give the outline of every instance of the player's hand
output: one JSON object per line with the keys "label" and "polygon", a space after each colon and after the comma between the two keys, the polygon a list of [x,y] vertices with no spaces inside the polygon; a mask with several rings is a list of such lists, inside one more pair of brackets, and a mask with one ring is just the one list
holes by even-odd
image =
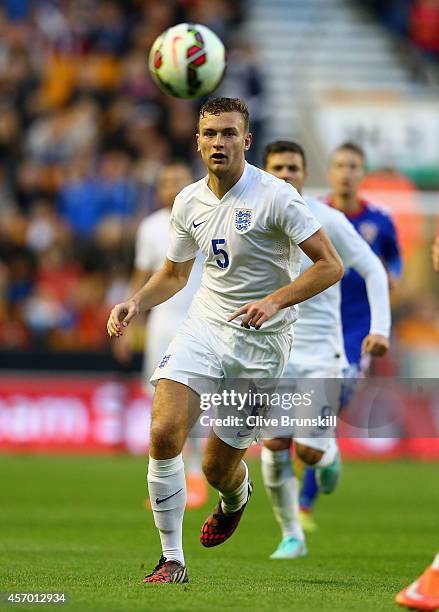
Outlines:
{"label": "player's hand", "polygon": [[123,328],[127,326],[130,322],[139,312],[138,305],[134,300],[128,300],[128,301],[118,304],[111,311],[107,324],[107,330],[110,337],[119,337],[123,335]]}
{"label": "player's hand", "polygon": [[375,357],[381,357],[388,351],[389,347],[389,340],[385,336],[378,334],[370,334],[365,337],[362,343],[362,348],[361,350],[362,354],[366,353],[371,355]]}
{"label": "player's hand", "polygon": [[231,321],[242,315],[244,315],[241,321],[241,327],[260,329],[262,325],[279,311],[279,306],[270,299],[267,298],[247,304],[236,310],[233,314],[229,316],[228,321]]}
{"label": "player's hand", "polygon": [[432,246],[432,259],[434,270],[439,273],[439,236],[437,236]]}

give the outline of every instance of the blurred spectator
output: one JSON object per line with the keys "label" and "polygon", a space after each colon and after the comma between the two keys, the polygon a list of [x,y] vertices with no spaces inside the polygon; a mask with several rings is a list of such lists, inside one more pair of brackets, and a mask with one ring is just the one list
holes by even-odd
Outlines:
{"label": "blurred spectator", "polygon": [[409,19],[410,7],[414,0],[387,0],[383,2],[382,0],[363,0],[363,4],[367,5],[371,9],[375,12],[388,28],[400,35],[407,36],[409,28]]}
{"label": "blurred spectator", "polygon": [[35,202],[29,215],[26,233],[26,244],[32,251],[38,253],[46,250],[56,243],[66,243],[69,238],[69,231],[66,225],[63,224],[56,211],[51,201],[42,199]]}
{"label": "blurred spectator", "polygon": [[9,184],[13,181],[21,154],[21,119],[16,109],[11,105],[4,104],[0,106],[0,162],[4,175]]}
{"label": "blurred spectator", "polygon": [[10,187],[10,181],[7,180],[7,174],[4,168],[0,164],[0,226],[3,225],[1,222],[5,214],[9,213],[15,206],[14,198],[13,193]]}
{"label": "blurred spectator", "polygon": [[435,57],[439,57],[439,0],[416,0],[412,6],[410,16],[410,36],[413,41],[422,51],[431,56]]}
{"label": "blurred spectator", "polygon": [[76,156],[66,170],[67,176],[64,184],[59,193],[59,206],[60,214],[72,228],[74,232],[80,235],[91,235],[102,217],[101,201],[99,195],[99,187],[97,179],[94,174],[93,159],[86,156]]}
{"label": "blurred spectator", "polygon": [[258,65],[256,50],[253,45],[241,38],[238,43],[229,52],[227,79],[222,84],[219,89],[219,94],[229,97],[239,97],[246,100],[249,108],[251,126],[251,131],[253,135],[252,147],[247,155],[247,159],[252,163],[257,163],[256,160],[260,159],[261,153],[262,129],[266,113],[264,105],[264,92],[262,75]]}
{"label": "blurred spectator", "polygon": [[14,178],[13,186],[15,191],[18,203],[23,212],[30,210],[35,201],[44,196],[44,167],[40,164],[25,158],[20,165]]}
{"label": "blurred spectator", "polygon": [[9,302],[13,306],[22,303],[32,294],[35,282],[35,261],[30,251],[25,247],[14,246],[6,253],[5,262],[7,266],[7,273],[8,283],[6,289],[6,296]]}
{"label": "blurred spectator", "polygon": [[413,44],[425,54],[426,57],[436,59],[439,55],[439,0],[388,0],[384,2],[381,0],[362,0],[362,3],[372,10],[383,22],[388,28],[397,34],[410,39]]}
{"label": "blurred spectator", "polygon": [[128,28],[120,7],[115,1],[108,0],[101,3],[97,8],[96,20],[93,28],[90,34],[89,41],[91,47],[95,52],[113,55],[119,55],[127,50],[128,40]]}

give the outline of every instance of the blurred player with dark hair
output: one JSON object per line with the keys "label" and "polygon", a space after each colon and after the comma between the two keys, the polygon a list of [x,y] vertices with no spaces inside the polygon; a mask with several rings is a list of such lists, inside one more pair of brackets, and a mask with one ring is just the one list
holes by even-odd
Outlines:
{"label": "blurred player with dark hair", "polygon": [[[343,346],[340,306],[340,284],[337,283],[325,291],[300,304],[298,320],[294,327],[294,347],[278,390],[301,392],[311,389],[314,393],[312,406],[303,411],[303,416],[313,417],[339,413],[340,385],[334,379],[340,379],[346,363]],[[309,431],[293,431],[283,428],[281,437],[265,440],[261,455],[264,483],[276,517],[281,527],[283,537],[276,551],[271,555],[272,559],[295,558],[306,554],[305,538],[299,521],[297,481],[293,472],[290,455],[291,438],[295,438],[295,454],[308,465],[316,467],[323,493],[333,492],[338,480],[340,464],[334,429],[316,427]],[[357,271],[366,284],[368,301],[372,312],[369,334],[385,350],[390,330],[390,307],[386,273],[380,261],[367,244],[358,234],[343,214],[314,199],[305,197],[305,202],[327,232],[338,252],[346,269],[351,268]],[[293,185],[301,195],[307,174],[305,153],[298,143],[287,141],[276,141],[267,145],[264,155],[264,168],[277,177]],[[307,257],[303,255],[301,270],[303,274],[311,263]],[[315,379],[312,384],[306,379]]]}

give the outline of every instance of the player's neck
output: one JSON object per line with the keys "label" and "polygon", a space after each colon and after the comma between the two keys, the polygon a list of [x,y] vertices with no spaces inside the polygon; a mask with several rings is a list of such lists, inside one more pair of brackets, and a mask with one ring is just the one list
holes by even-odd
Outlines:
{"label": "player's neck", "polygon": [[221,176],[220,177],[208,171],[208,181],[207,183],[209,188],[215,195],[220,201],[232,187],[238,182],[242,175],[244,171],[245,165],[245,161],[238,171]]}
{"label": "player's neck", "polygon": [[358,212],[361,208],[361,204],[359,199],[357,195],[347,196],[333,194],[332,199],[334,207],[339,210],[345,213],[350,214]]}

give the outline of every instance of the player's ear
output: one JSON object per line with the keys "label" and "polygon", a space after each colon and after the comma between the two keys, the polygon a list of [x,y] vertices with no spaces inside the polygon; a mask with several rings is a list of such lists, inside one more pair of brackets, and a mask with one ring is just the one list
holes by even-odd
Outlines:
{"label": "player's ear", "polygon": [[198,131],[196,134],[197,150],[197,152],[200,152],[199,135]]}
{"label": "player's ear", "polygon": [[252,133],[250,132],[245,136],[244,145],[244,150],[247,151],[248,151],[251,145],[252,141]]}

